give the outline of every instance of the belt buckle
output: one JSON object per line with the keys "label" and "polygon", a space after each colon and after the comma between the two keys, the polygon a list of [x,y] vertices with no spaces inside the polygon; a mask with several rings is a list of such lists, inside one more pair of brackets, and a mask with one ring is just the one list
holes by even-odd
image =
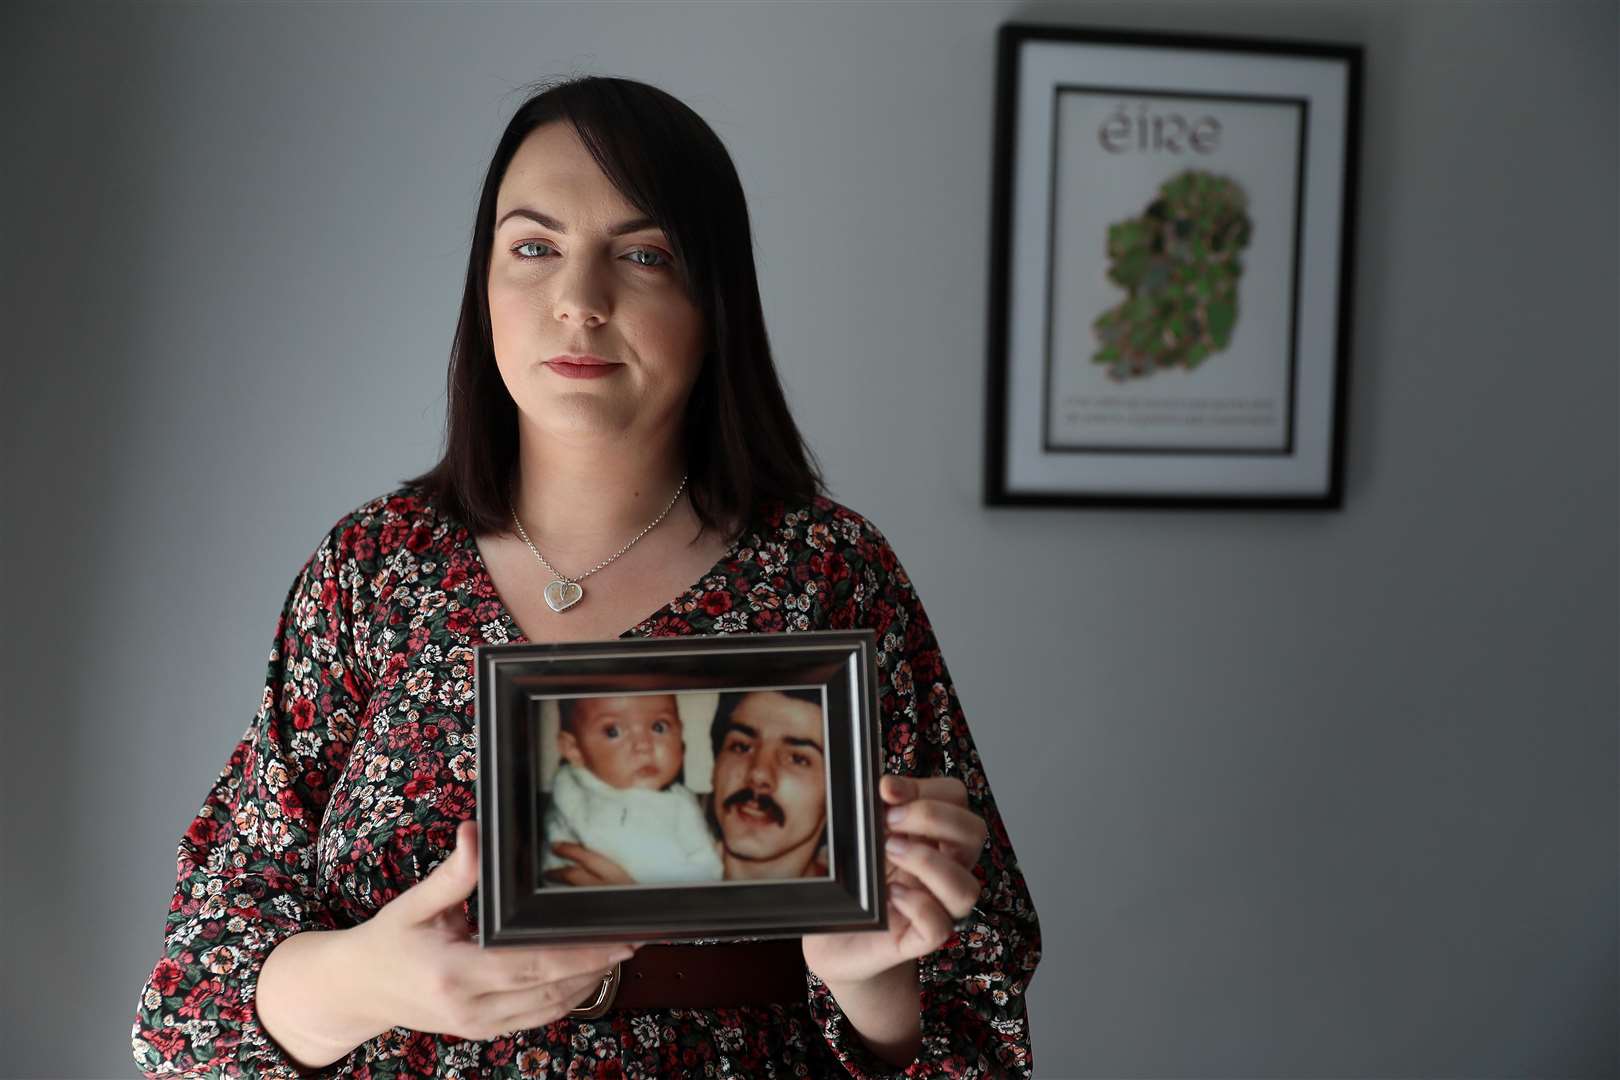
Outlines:
{"label": "belt buckle", "polygon": [[590,1004],[577,1007],[570,1010],[568,1016],[580,1019],[594,1019],[600,1017],[610,1010],[616,997],[616,992],[620,982],[622,970],[622,963],[615,963],[611,972],[604,976],[595,998]]}

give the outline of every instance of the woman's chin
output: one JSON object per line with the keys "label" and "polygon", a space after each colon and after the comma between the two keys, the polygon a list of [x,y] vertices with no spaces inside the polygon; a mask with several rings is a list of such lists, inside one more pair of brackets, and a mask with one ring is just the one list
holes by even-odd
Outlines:
{"label": "woman's chin", "polygon": [[550,394],[527,414],[530,424],[540,433],[549,438],[574,444],[585,445],[610,442],[621,438],[633,425],[633,411],[625,407],[626,403],[612,401],[607,395],[586,392]]}

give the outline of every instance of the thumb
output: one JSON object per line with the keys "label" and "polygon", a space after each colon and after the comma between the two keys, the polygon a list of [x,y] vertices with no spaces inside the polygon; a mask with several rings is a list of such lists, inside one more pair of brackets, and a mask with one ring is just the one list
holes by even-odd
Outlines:
{"label": "thumb", "polygon": [[418,921],[425,921],[452,907],[459,908],[462,901],[468,898],[479,881],[479,835],[476,821],[466,820],[458,824],[452,853],[433,868],[422,880],[396,897],[391,906],[403,906],[402,915]]}

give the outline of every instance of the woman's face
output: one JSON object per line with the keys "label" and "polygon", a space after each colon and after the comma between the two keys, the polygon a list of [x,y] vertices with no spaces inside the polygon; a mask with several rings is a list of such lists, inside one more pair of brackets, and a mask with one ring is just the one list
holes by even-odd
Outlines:
{"label": "woman's face", "polygon": [[[668,237],[629,204],[604,175],[570,124],[555,122],[536,128],[520,146],[499,187],[488,287],[494,349],[499,372],[521,415],[520,425],[565,441],[584,443],[627,437],[652,441],[677,439],[686,401],[701,367],[705,338],[702,313],[684,291]],[[608,365],[582,368],[551,362],[560,354],[593,355]]]}

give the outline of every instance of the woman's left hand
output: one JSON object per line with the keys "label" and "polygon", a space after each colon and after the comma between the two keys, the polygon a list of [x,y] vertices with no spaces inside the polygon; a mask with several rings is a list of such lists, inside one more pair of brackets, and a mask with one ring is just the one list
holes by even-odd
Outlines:
{"label": "woman's left hand", "polygon": [[965,785],[954,777],[914,778],[886,775],[880,779],[880,797],[887,806],[885,846],[889,887],[888,929],[884,930],[810,935],[801,939],[805,963],[825,984],[848,986],[861,983],[940,948],[952,933],[958,920],[970,914],[983,888],[973,871],[988,834],[984,820],[969,809]]}

